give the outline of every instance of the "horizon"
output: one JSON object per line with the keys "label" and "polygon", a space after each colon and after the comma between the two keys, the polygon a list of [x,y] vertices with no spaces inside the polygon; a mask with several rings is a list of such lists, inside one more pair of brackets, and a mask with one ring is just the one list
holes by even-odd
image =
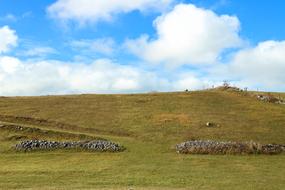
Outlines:
{"label": "horizon", "polygon": [[136,94],[147,93],[151,91],[166,92],[184,91],[185,89],[198,90],[221,85],[225,79],[233,85],[242,88],[247,88],[251,91],[278,92],[285,92],[285,24],[285,1],[277,0],[273,3],[268,1],[207,0],[203,1],[193,0],[124,0],[116,2],[95,0],[85,0],[81,1],[71,0],[55,0],[41,1],[31,0],[29,4],[15,0],[0,0],[0,96],[35,96],[97,94]]}
{"label": "horizon", "polygon": [[[27,95],[10,95],[4,96],[0,95],[0,98],[9,98],[34,97],[45,97],[64,96],[80,96],[99,95],[107,95],[105,96],[112,95],[117,95],[121,96],[128,95],[135,95],[162,94],[172,94],[200,92],[203,92],[213,90],[217,90],[222,87],[224,87],[221,85],[219,86],[214,86],[214,87],[198,89],[194,90],[188,89],[173,91],[150,91],[140,92],[136,92],[128,93],[130,92],[122,93],[111,93],[113,92],[107,93],[76,93],[68,94],[70,93],[63,94],[65,93],[59,94],[47,94]],[[285,92],[271,91],[262,91],[258,89],[254,90],[248,89],[242,89],[236,86],[231,86],[231,85],[228,87],[233,88],[237,88],[241,90],[243,91],[241,92],[254,93],[260,93],[260,95],[266,94],[270,95],[275,94],[276,96],[284,93]]]}

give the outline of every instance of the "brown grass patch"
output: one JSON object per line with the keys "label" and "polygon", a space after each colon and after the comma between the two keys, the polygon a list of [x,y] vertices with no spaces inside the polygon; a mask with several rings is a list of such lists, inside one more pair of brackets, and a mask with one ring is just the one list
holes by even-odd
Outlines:
{"label": "brown grass patch", "polygon": [[190,123],[191,122],[190,117],[188,114],[180,113],[181,114],[177,114],[163,113],[165,114],[161,114],[155,115],[153,117],[153,122],[157,125],[162,125],[166,123],[170,123],[174,122],[179,124],[182,125],[186,125]]}

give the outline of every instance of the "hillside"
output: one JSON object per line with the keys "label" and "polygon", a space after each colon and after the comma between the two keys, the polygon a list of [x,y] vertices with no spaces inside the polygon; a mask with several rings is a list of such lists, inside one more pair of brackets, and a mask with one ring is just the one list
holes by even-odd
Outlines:
{"label": "hillside", "polygon": [[[251,93],[215,90],[189,92],[136,94],[122,95],[80,95],[29,97],[0,97],[0,124],[18,125],[23,126],[26,130],[0,129],[0,189],[17,189],[21,188],[44,189],[70,189],[107,188],[120,188],[125,189],[129,187],[162,189],[168,188],[203,189],[280,189],[285,186],[285,158],[284,154],[271,156],[265,155],[180,155],[176,153],[174,148],[176,144],[188,140],[195,139],[233,141],[254,141],[262,143],[276,143],[285,144],[285,105],[262,102],[256,99]],[[16,152],[10,148],[20,140],[33,138],[49,140],[80,140],[105,138],[121,144],[127,148],[125,152],[115,153],[96,153],[70,150],[40,151],[25,153]],[[217,127],[206,127],[207,122],[216,123]]]}

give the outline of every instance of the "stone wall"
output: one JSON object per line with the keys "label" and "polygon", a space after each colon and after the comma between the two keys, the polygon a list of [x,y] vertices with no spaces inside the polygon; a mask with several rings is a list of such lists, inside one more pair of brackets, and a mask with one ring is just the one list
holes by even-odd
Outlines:
{"label": "stone wall", "polygon": [[285,145],[269,144],[263,145],[258,143],[252,142],[245,142],[241,143],[237,142],[222,142],[212,141],[208,140],[208,141],[197,140],[195,141],[189,141],[176,145],[176,149],[178,153],[189,154],[276,154],[280,153],[284,151]]}
{"label": "stone wall", "polygon": [[80,149],[93,151],[108,152],[119,152],[125,150],[125,148],[124,147],[112,142],[103,140],[89,141],[81,142],[83,141],[73,142],[58,142],[54,141],[36,140],[26,140],[28,141],[23,141],[16,145],[15,148],[18,151],[23,151],[40,150],[44,150],[65,149]]}

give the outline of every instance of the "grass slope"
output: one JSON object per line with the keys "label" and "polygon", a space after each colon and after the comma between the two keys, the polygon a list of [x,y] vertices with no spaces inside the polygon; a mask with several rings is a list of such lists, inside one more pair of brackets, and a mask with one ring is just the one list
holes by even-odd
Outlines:
{"label": "grass slope", "polygon": [[[262,143],[285,143],[285,106],[261,102],[249,95],[242,93],[215,90],[211,91],[200,91],[188,93],[163,93],[128,95],[92,95],[60,96],[0,98],[0,122],[17,124],[30,128],[39,128],[40,132],[31,134],[26,131],[0,130],[0,189],[80,189],[103,188],[126,189],[130,187],[137,189],[151,188],[156,189],[175,189],[179,188],[190,189],[283,189],[285,185],[285,155],[268,156],[264,155],[238,156],[182,155],[177,154],[174,149],[175,144],[192,139],[202,139],[244,141],[252,140]],[[17,138],[22,137],[32,138],[36,136],[38,138],[57,140],[95,138],[104,138],[123,144],[128,150],[120,153],[96,153],[59,150],[55,151],[24,153],[16,153],[10,148],[17,142]],[[207,121],[218,123],[220,127],[210,128],[204,127]]]}

